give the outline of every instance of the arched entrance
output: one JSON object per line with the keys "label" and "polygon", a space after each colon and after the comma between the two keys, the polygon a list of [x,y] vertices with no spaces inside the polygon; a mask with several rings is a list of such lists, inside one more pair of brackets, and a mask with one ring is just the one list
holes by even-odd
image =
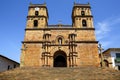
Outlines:
{"label": "arched entrance", "polygon": [[109,62],[106,60],[104,60],[105,67],[109,67]]}
{"label": "arched entrance", "polygon": [[60,50],[58,52],[57,50],[54,54],[54,58],[53,56],[54,60],[53,66],[56,67],[67,67],[67,56],[65,52]]}

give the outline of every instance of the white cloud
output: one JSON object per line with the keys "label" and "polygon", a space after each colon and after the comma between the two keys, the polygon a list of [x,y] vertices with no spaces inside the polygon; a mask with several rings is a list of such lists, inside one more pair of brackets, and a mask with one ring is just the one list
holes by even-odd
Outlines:
{"label": "white cloud", "polygon": [[111,30],[113,26],[114,28],[114,24],[115,25],[119,23],[120,23],[120,18],[113,17],[108,19],[107,19],[97,23],[96,26],[96,32],[97,40],[100,40],[106,37]]}
{"label": "white cloud", "polygon": [[110,47],[111,43],[111,41],[103,41],[99,42],[101,43],[103,48],[106,49],[109,47]]}
{"label": "white cloud", "polygon": [[[112,17],[107,19],[100,22],[99,22],[96,24],[96,36],[98,41],[102,44],[103,47],[105,48],[107,48],[111,46],[113,47],[114,45],[111,44],[114,43],[115,41],[114,39],[112,39],[114,37],[115,38],[118,37],[118,35],[111,36],[113,35],[113,31],[115,33],[115,31],[114,30],[117,30],[115,28],[117,28],[118,26],[115,25],[117,25],[120,24],[120,17]],[[111,37],[112,36],[112,38]],[[113,29],[114,29],[114,30]]]}
{"label": "white cloud", "polygon": [[110,31],[109,24],[106,22],[101,22],[97,23],[97,24],[96,28],[97,27],[96,31],[97,39],[100,40],[103,38],[104,38],[105,34],[106,34]]}

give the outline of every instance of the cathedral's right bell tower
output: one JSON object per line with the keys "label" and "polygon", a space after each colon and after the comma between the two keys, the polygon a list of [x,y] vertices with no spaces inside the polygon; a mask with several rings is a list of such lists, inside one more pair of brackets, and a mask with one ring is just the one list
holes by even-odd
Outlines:
{"label": "cathedral's right bell tower", "polygon": [[80,4],[74,3],[73,9],[72,12],[72,23],[73,27],[78,28],[93,28],[93,17],[91,13],[91,8],[89,3],[87,4]]}
{"label": "cathedral's right bell tower", "polygon": [[95,30],[93,23],[93,17],[91,11],[91,7],[89,3],[85,4],[78,3],[74,3],[72,11],[72,28],[76,30],[77,37],[76,38],[77,48],[78,56],[78,60],[77,60],[80,66],[81,65],[94,65],[99,66],[99,65],[100,61],[99,63],[98,48],[98,41],[96,41]]}

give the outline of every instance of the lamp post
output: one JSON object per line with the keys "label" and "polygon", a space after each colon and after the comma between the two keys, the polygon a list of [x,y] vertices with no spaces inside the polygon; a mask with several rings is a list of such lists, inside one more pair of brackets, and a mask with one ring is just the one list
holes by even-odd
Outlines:
{"label": "lamp post", "polygon": [[100,53],[101,63],[101,67],[104,68],[105,67],[104,62],[104,58],[102,52],[104,49],[103,49],[101,44],[100,43],[98,48]]}

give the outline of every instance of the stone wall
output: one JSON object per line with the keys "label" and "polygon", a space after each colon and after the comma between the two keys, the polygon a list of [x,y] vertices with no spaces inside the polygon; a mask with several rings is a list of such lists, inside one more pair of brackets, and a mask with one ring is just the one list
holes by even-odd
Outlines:
{"label": "stone wall", "polygon": [[[51,25],[51,27],[49,27],[48,22],[48,15],[47,6],[43,4],[30,4],[27,19],[26,30],[24,39],[22,47],[21,60],[21,66],[41,66],[44,64],[44,60],[48,59],[48,65],[53,67],[54,57],[53,57],[55,52],[60,50],[64,52],[67,56],[67,65],[68,67],[71,63],[71,51],[76,54],[74,55],[72,53],[72,57],[73,56],[76,56],[75,61],[76,59],[76,65],[79,66],[86,66],[90,65],[95,66],[99,66],[100,61],[99,63],[98,50],[98,44],[96,40],[95,34],[94,32],[93,17],[91,13],[90,4],[74,4],[72,12],[72,25],[64,25],[60,24],[56,25]],[[75,38],[74,38],[75,40],[71,42],[69,37],[72,33],[73,34]],[[36,15],[35,16],[35,11],[38,11],[41,14]],[[35,22],[32,21],[37,20],[37,26],[34,26]],[[49,39],[45,41],[46,35],[45,37],[46,33]],[[48,56],[49,58],[50,59],[44,58],[43,60],[43,56]],[[63,39],[62,40],[62,43],[60,43],[59,38]],[[77,51],[73,51],[73,47]],[[83,11],[83,15],[82,13]],[[43,37],[44,35],[44,39]],[[44,50],[45,48],[45,52]],[[47,53],[46,51],[47,49]],[[37,7],[37,10],[36,9]]]}
{"label": "stone wall", "polygon": [[[42,66],[43,62],[41,58],[42,58],[42,54],[43,50],[42,47],[43,37],[44,33],[48,33],[51,34],[50,40],[52,45],[53,43],[54,45],[55,46],[50,46],[48,50],[50,52],[50,56],[53,56],[50,58],[49,59],[48,64],[51,66],[53,66],[53,62],[54,58],[53,58],[55,52],[59,50],[59,45],[56,44],[58,44],[57,37],[62,36],[63,38],[63,43],[64,45],[67,44],[65,45],[67,46],[60,46],[60,49],[65,52],[68,57],[69,55],[69,47],[68,43],[66,43],[64,42],[67,41],[69,42],[68,36],[72,33],[77,34],[76,38],[74,39],[77,41],[78,41],[76,44],[77,44],[76,50],[78,54],[77,53],[78,57],[76,59],[76,64],[79,66],[89,66],[87,65],[99,66],[98,48],[98,44],[95,41],[94,30],[77,30],[77,31],[73,29],[74,30],[68,29],[69,30],[59,29],[55,30],[49,29],[51,30],[42,31],[44,30],[26,30],[25,38],[24,41],[31,41],[30,43],[26,43],[26,47],[27,47],[26,49],[22,51],[21,63],[23,63],[20,65],[29,66]],[[68,63],[67,65],[69,66],[69,58],[67,58],[67,63]],[[79,41],[80,41],[87,41],[86,42],[81,43],[79,43]],[[35,40],[38,43],[34,43]],[[92,43],[88,41],[93,41],[93,43]],[[55,41],[54,42],[54,43],[51,42]],[[88,42],[89,43],[85,43],[87,42]]]}

